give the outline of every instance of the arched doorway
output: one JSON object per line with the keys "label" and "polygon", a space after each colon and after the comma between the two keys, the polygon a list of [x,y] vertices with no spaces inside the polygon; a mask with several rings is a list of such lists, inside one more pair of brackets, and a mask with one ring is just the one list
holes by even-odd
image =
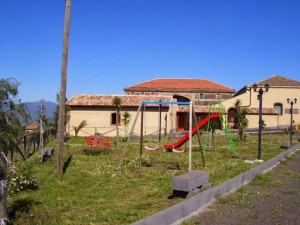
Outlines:
{"label": "arched doorway", "polygon": [[229,108],[227,116],[227,121],[229,128],[236,128],[235,124],[236,116],[235,109],[233,108]]}

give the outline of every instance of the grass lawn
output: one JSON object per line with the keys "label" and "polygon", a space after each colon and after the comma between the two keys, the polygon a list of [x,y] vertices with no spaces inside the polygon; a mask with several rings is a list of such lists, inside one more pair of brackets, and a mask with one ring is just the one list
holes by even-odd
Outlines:
{"label": "grass lawn", "polygon": [[[131,141],[125,163],[121,169],[119,166],[121,157],[126,142],[121,142],[117,148],[113,143],[110,152],[91,155],[84,154],[83,150],[86,146],[83,138],[72,137],[65,145],[64,149],[65,171],[63,179],[57,178],[56,163],[56,155],[42,164],[38,164],[38,157],[37,152],[24,163],[33,173],[38,185],[38,189],[14,193],[10,193],[8,202],[9,218],[13,224],[115,224],[128,224],[151,215],[183,200],[179,198],[168,198],[172,193],[171,183],[174,176],[188,172],[188,154],[176,154],[160,150],[151,152],[143,151],[143,159],[141,164],[139,153],[139,140]],[[232,154],[229,149],[229,145],[225,136],[215,136],[214,150],[205,151],[206,167],[202,166],[200,151],[197,146],[197,137],[193,137],[193,170],[209,170],[209,178],[212,185],[216,185],[243,172],[255,166],[255,164],[244,163],[244,159],[253,160],[257,158],[257,135],[247,135],[247,142],[237,142],[237,154]],[[284,140],[289,140],[288,134],[263,134],[262,151],[262,159],[266,161],[284,151],[280,148],[280,143]],[[172,143],[175,139],[164,137],[161,143]],[[148,145],[157,145],[158,139],[148,140]],[[55,146],[55,141],[49,144]]]}

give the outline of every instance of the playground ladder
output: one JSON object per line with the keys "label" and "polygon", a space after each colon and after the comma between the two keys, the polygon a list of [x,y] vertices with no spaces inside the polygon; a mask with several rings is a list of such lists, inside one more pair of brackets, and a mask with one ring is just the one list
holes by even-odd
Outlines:
{"label": "playground ladder", "polygon": [[[230,149],[232,153],[236,153],[236,145],[233,139],[232,133],[230,131],[226,120],[225,111],[226,111],[224,105],[219,102],[213,102],[215,103],[211,103],[210,106],[208,116],[209,116],[214,113],[219,113],[221,116],[219,118],[225,134],[227,138],[228,142],[230,146]],[[207,128],[207,133],[204,145],[204,150],[208,149],[207,144],[211,125],[211,121],[209,118]]]}

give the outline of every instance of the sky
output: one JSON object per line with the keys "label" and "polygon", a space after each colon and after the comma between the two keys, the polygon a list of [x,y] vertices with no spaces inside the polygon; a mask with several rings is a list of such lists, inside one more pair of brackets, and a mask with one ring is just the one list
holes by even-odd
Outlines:
{"label": "sky", "polygon": [[[265,79],[274,75],[281,75],[287,78],[300,81],[300,0],[91,0],[87,1],[72,0],[71,11],[67,81],[67,99],[76,94],[123,94],[126,87],[156,78],[186,78],[207,79],[238,90],[244,86]],[[60,92],[62,47],[65,0],[0,0],[0,78],[15,78],[19,83],[19,98],[24,102],[44,100],[56,102],[56,94]]]}

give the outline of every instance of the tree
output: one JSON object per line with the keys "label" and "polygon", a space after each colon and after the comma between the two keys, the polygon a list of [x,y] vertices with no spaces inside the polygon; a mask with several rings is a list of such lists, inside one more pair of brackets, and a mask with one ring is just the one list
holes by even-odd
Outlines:
{"label": "tree", "polygon": [[19,83],[15,79],[11,78],[5,79],[0,79],[0,219],[5,225],[5,220],[7,220],[7,196],[6,192],[7,186],[6,179],[7,181],[7,155],[10,150],[11,152],[11,156],[13,156],[13,149],[17,146],[19,137],[23,134],[23,130],[21,120],[26,123],[28,122],[29,116],[26,105],[18,98],[18,89]]}
{"label": "tree", "polygon": [[119,122],[120,112],[122,100],[120,97],[116,96],[115,96],[112,101],[113,101],[113,103],[116,109],[116,131],[117,135],[116,140],[117,146],[119,143]]}
{"label": "tree", "polygon": [[84,121],[80,121],[82,122],[76,127],[73,126],[73,128],[75,132],[75,137],[77,137],[80,130],[87,125],[87,124],[86,120],[82,120]]}
{"label": "tree", "polygon": [[242,100],[238,99],[237,100],[235,103],[235,112],[236,116],[235,120],[235,124],[237,127],[239,131],[238,132],[239,138],[241,141],[245,141],[244,131],[248,126],[249,122],[246,116],[248,113],[248,112],[247,108],[243,108],[241,105],[241,101]]}
{"label": "tree", "polygon": [[130,122],[130,119],[131,115],[128,111],[124,111],[126,112],[123,112],[122,117],[122,123],[124,127],[125,131],[125,138],[127,134],[127,129]]}
{"label": "tree", "polygon": [[18,143],[18,139],[23,132],[22,122],[27,123],[30,118],[28,113],[26,104],[21,103],[21,99],[18,98],[18,88],[19,84],[16,80],[12,78],[2,79],[0,81],[0,150],[4,151],[5,154],[7,154],[8,150],[12,150]]}
{"label": "tree", "polygon": [[[53,118],[54,118],[53,128],[54,128],[55,133],[56,135],[58,131],[58,127],[59,111],[59,95],[57,92],[56,99],[58,104],[57,104],[55,112],[53,112],[54,116]],[[66,126],[66,125],[70,120],[70,116],[69,111],[70,113],[70,107],[66,105],[65,104],[64,122],[64,126]],[[65,98],[65,102],[67,102],[67,98]]]}

